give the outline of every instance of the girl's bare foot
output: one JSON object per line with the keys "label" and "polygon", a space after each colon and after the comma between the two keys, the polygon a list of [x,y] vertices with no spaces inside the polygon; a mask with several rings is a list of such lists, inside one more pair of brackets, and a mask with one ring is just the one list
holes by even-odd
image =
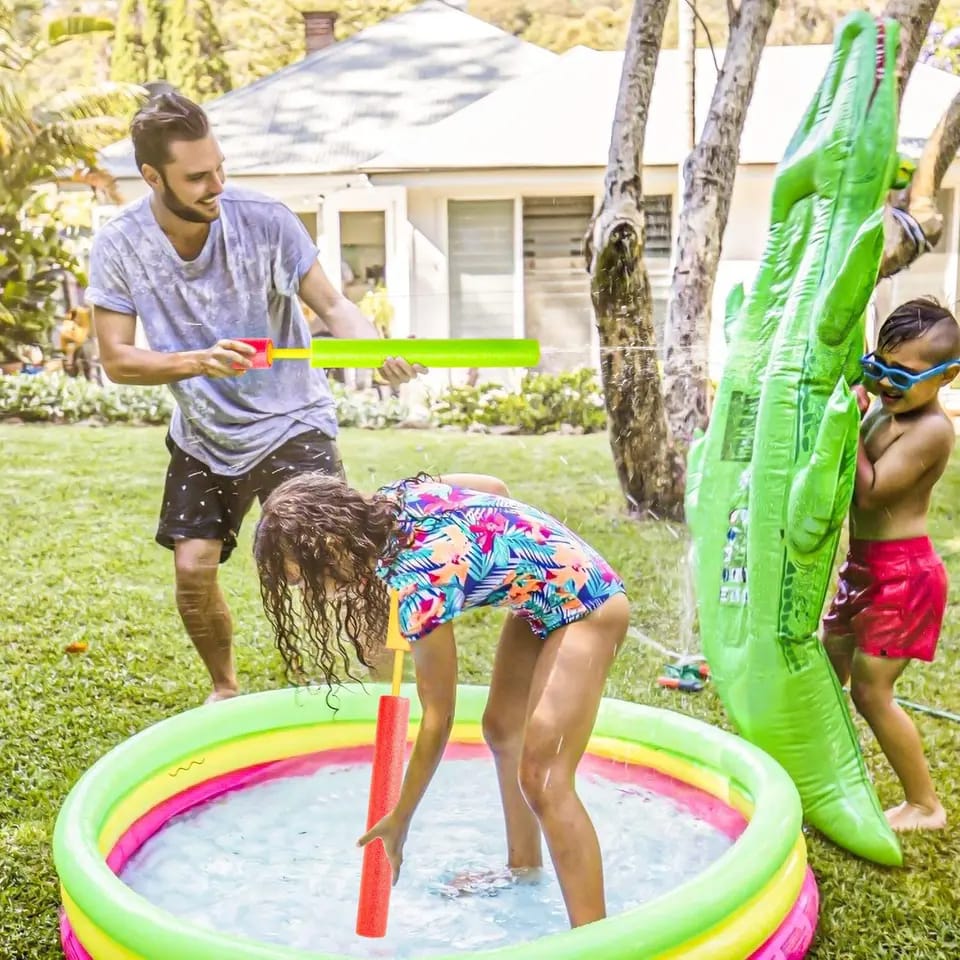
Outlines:
{"label": "girl's bare foot", "polygon": [[901,832],[916,830],[943,830],[946,825],[946,817],[945,810],[939,802],[931,806],[923,806],[906,802],[886,811],[886,816],[892,829]]}
{"label": "girl's bare foot", "polygon": [[490,895],[501,889],[516,883],[521,884],[533,884],[540,880],[542,873],[541,868],[517,868],[505,867],[500,869],[468,870],[453,877],[446,885],[460,895],[482,893]]}

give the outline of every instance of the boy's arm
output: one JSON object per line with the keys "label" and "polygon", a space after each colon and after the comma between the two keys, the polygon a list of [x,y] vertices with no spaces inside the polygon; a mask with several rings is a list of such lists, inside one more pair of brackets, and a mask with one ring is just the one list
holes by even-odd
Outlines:
{"label": "boy's arm", "polygon": [[862,510],[874,510],[893,503],[909,491],[928,473],[933,472],[938,478],[949,459],[955,439],[953,424],[940,417],[932,417],[923,419],[893,442],[874,463],[866,454],[862,433],[859,440],[854,495],[854,503]]}

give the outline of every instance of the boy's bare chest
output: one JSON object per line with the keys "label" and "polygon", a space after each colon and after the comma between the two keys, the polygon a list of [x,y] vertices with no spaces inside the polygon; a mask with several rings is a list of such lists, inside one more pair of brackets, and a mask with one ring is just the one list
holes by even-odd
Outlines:
{"label": "boy's bare chest", "polygon": [[871,412],[863,423],[862,430],[865,451],[872,462],[876,462],[889,446],[905,432],[905,426],[898,422],[896,418],[885,414],[881,411]]}

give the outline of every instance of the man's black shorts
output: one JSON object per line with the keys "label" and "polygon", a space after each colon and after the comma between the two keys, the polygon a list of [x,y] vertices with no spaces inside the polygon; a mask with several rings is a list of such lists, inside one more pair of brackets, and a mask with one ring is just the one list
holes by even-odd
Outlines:
{"label": "man's black shorts", "polygon": [[291,438],[246,473],[235,477],[226,477],[213,473],[207,465],[185,452],[167,435],[166,444],[171,456],[166,479],[156,541],[171,550],[177,540],[188,539],[222,540],[220,563],[225,562],[237,545],[237,539],[243,520],[257,498],[261,504],[280,483],[299,473],[316,471],[345,477],[336,442],[320,431],[308,431]]}

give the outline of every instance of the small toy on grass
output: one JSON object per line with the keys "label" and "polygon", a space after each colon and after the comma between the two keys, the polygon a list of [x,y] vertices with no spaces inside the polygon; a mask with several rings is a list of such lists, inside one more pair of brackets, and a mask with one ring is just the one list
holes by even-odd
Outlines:
{"label": "small toy on grass", "polygon": [[683,661],[679,663],[667,664],[663,675],[658,678],[658,685],[665,688],[679,690],[683,692],[701,692],[709,678],[709,667],[705,661]]}

